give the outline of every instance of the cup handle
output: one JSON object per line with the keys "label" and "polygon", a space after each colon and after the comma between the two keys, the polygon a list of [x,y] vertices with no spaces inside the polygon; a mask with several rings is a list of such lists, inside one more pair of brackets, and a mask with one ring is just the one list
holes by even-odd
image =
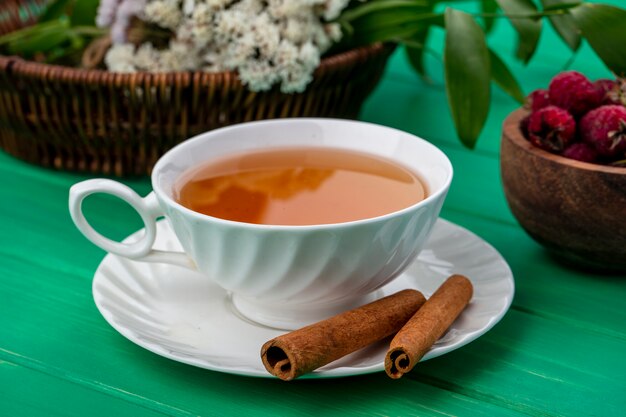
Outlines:
{"label": "cup handle", "polygon": [[[164,214],[158,203],[156,196],[153,191],[143,199],[133,190],[125,185],[118,182],[106,179],[91,179],[75,184],[70,188],[69,197],[69,209],[72,220],[84,236],[94,244],[108,252],[137,261],[153,262],[171,264],[197,270],[194,262],[184,252],[165,251],[152,249],[156,236],[156,219]],[[129,244],[114,241],[100,234],[89,224],[82,211],[82,203],[85,198],[93,193],[103,193],[115,196],[123,200],[136,210],[142,219],[145,227],[145,234],[139,241]]]}

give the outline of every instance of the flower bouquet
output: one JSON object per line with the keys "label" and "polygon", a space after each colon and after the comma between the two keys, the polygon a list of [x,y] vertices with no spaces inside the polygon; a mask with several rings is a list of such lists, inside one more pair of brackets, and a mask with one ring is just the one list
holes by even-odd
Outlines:
{"label": "flower bouquet", "polygon": [[618,51],[626,41],[626,11],[616,7],[563,0],[485,0],[464,2],[462,9],[436,0],[55,0],[6,0],[0,7],[0,79],[0,145],[9,152],[30,161],[58,168],[123,175],[147,173],[158,156],[180,141],[204,131],[239,122],[265,118],[299,116],[356,117],[363,101],[375,86],[395,45],[402,44],[416,72],[424,74],[423,57],[429,50],[427,42],[430,32],[445,30],[443,57],[447,96],[459,138],[467,147],[473,147],[489,111],[491,81],[520,102],[525,96],[507,65],[487,44],[488,34],[496,19],[508,19],[519,35],[516,57],[527,63],[533,56],[546,19],[574,52],[585,38],[608,67],[619,75],[626,71],[626,56]]}

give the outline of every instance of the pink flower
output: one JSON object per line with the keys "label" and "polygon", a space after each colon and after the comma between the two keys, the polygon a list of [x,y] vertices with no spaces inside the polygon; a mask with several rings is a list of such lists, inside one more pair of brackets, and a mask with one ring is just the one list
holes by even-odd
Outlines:
{"label": "pink flower", "polygon": [[96,20],[97,27],[111,27],[111,37],[113,42],[119,44],[126,42],[126,33],[131,20],[135,16],[139,16],[143,11],[146,4],[146,0],[101,0],[99,5]]}

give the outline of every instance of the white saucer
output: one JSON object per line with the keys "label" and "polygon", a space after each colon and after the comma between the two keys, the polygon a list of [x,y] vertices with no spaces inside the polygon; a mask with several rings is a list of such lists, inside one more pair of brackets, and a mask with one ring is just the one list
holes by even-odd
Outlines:
{"label": "white saucer", "polygon": [[[255,324],[243,318],[234,311],[228,293],[197,273],[176,266],[136,262],[109,254],[105,256],[94,275],[93,292],[96,305],[106,320],[119,332],[134,343],[162,356],[181,362],[212,370],[241,375],[271,377],[262,364],[259,352],[263,343],[285,332]],[[445,220],[440,219],[419,258],[396,280],[382,288],[383,296],[407,288],[419,289],[428,297],[450,274],[459,273],[468,276],[474,285],[474,296],[470,304],[447,332],[426,355],[423,360],[437,357],[460,347],[484,334],[501,319],[511,304],[514,292],[514,283],[512,273],[507,263],[493,247],[469,231]],[[384,370],[383,362],[387,347],[383,341],[329,364],[302,378],[336,377],[363,374]],[[156,247],[161,249],[180,250],[180,246],[167,221],[160,221],[158,227]],[[139,231],[125,240],[135,240],[144,231]]]}

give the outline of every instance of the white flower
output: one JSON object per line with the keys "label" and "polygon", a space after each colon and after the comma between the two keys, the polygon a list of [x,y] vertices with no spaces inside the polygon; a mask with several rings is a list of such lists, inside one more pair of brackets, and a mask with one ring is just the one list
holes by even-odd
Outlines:
{"label": "white flower", "polygon": [[189,45],[183,42],[171,41],[169,47],[169,48],[160,52],[159,65],[162,71],[166,72],[179,71],[189,71],[197,69],[200,65],[200,60],[197,51],[193,50]]}
{"label": "white flower", "polygon": [[179,2],[178,0],[155,0],[149,2],[146,6],[144,11],[146,20],[164,28],[175,30],[180,23],[183,17]]}
{"label": "white flower", "polygon": [[[264,13],[259,16],[255,25],[255,30],[253,31],[255,44],[258,49],[260,54],[265,57],[269,57],[273,56],[280,43],[280,31],[278,27],[269,23],[270,19],[268,13]],[[269,22],[266,25],[265,22]]]}
{"label": "white flower", "polygon": [[285,93],[302,92],[312,79],[312,73],[319,64],[320,60],[320,52],[311,42],[307,42],[303,46],[299,48],[289,42],[283,41],[280,45],[279,49],[275,58],[277,65],[277,69],[281,82],[281,91]]}
{"label": "white flower", "polygon": [[108,51],[104,59],[107,68],[112,72],[129,73],[136,72],[136,69],[133,63],[134,57],[134,46],[131,44],[114,44]]}
{"label": "white flower", "polygon": [[311,73],[301,70],[291,73],[289,78],[283,80],[281,84],[281,92],[286,93],[301,93],[305,90],[307,85],[311,82],[313,78]]}
{"label": "white flower", "polygon": [[270,89],[277,81],[278,77],[274,69],[267,62],[253,61],[248,61],[247,63],[239,68],[239,76],[242,82],[252,91],[265,91]]}
{"label": "white flower", "polygon": [[349,4],[349,0],[327,0],[324,14],[324,18],[329,21],[339,17],[344,8]]}
{"label": "white flower", "polygon": [[298,50],[296,46],[292,43],[288,41],[284,40],[280,42],[275,55],[274,58],[275,63],[280,67],[285,67],[293,63],[295,63],[298,58]]}
{"label": "white flower", "polygon": [[209,46],[212,40],[213,36],[213,31],[211,26],[207,25],[201,26],[194,26],[191,30],[192,37],[191,39],[195,46],[199,48]]}
{"label": "white flower", "polygon": [[190,17],[183,22],[178,31],[178,39],[189,41],[193,43],[196,48],[201,48],[209,46],[213,38],[213,17],[215,13],[207,4],[203,3],[197,5]]}
{"label": "white flower", "polygon": [[337,23],[332,23],[324,26],[325,30],[326,33],[331,40],[336,43],[340,41],[343,35],[342,28],[341,30],[341,25]]}
{"label": "white flower", "polygon": [[188,22],[190,21],[185,21],[185,23],[180,25],[176,30],[175,33],[175,38],[179,40],[186,41],[190,41],[194,38],[193,31],[193,26]]}
{"label": "white flower", "polygon": [[193,11],[191,15],[191,24],[195,26],[203,25],[207,25],[211,24],[213,15],[215,11],[206,3],[202,3],[197,5]]}
{"label": "white flower", "polygon": [[208,72],[219,72],[228,70],[222,63],[222,51],[218,50],[211,50],[206,53],[202,55],[202,59],[205,64],[203,65],[202,70]]}
{"label": "white flower", "polygon": [[242,34],[242,32],[245,28],[245,23],[248,17],[245,13],[239,10],[226,10],[218,13],[216,17],[215,36],[218,43],[227,43],[233,41]]}
{"label": "white flower", "polygon": [[274,59],[277,73],[281,81],[281,91],[289,93],[294,92],[302,92],[312,78],[312,70],[300,60],[300,52],[298,48],[290,42],[283,40],[280,44]]}
{"label": "white flower", "polygon": [[295,0],[268,0],[268,11],[272,17],[278,19],[282,19],[292,17],[296,17],[301,14],[306,14],[307,12],[306,8],[301,7],[300,1]]}
{"label": "white flower", "polygon": [[182,12],[187,16],[193,15],[192,14],[196,6],[196,0],[183,0]]}
{"label": "white flower", "polygon": [[[264,12],[257,14],[254,8],[251,15],[247,17],[249,23],[245,30],[238,34],[228,42],[232,44],[243,44],[249,49],[253,49],[253,54],[255,59],[269,58],[273,56],[280,42],[280,32],[278,27],[272,23],[272,20],[268,13]],[[222,43],[226,44],[222,38]]]}
{"label": "white flower", "polygon": [[313,41],[318,47],[322,51],[328,50],[333,43],[332,39],[329,36],[325,31],[323,26],[317,26],[312,36]]}
{"label": "white flower", "polygon": [[[177,55],[181,58],[182,61],[187,61],[182,65],[189,66],[191,61],[195,61],[197,60],[190,57],[194,57],[198,55],[197,51],[190,44],[176,40],[172,40],[169,45],[169,49],[173,51]],[[193,64],[197,66],[197,63]]]}
{"label": "white flower", "polygon": [[313,70],[319,66],[320,60],[320,52],[311,42],[307,42],[300,48],[298,60],[309,70]]}
{"label": "white flower", "polygon": [[207,5],[214,11],[223,9],[232,1],[230,0],[205,0]]}
{"label": "white flower", "polygon": [[[201,70],[210,72],[232,70],[237,71],[241,80],[251,91],[264,91],[279,83],[281,91],[288,93],[303,91],[311,80],[314,70],[319,66],[321,54],[341,38],[341,28],[337,23],[327,22],[338,16],[350,0],[101,0],[100,23],[111,26],[111,33],[116,42],[125,42],[128,25],[132,16],[137,16],[147,21],[171,30],[174,34],[167,48],[159,50],[147,43],[136,49],[126,44],[114,47],[107,55],[106,64],[113,71],[186,71]],[[110,9],[118,6],[113,19]]]}
{"label": "white flower", "polygon": [[297,43],[301,42],[306,39],[308,39],[310,34],[306,25],[301,20],[297,19],[290,19],[286,21],[286,25],[281,33],[284,38],[292,42]]}
{"label": "white flower", "polygon": [[132,61],[134,66],[139,70],[146,71],[153,71],[157,67],[159,58],[159,51],[154,48],[152,44],[148,43],[144,43],[138,48],[136,50]]}
{"label": "white flower", "polygon": [[238,9],[243,11],[247,13],[256,15],[264,13],[264,5],[261,0],[241,0],[233,4],[234,5],[230,8],[234,9]]}
{"label": "white flower", "polygon": [[305,67],[294,65],[281,73],[281,83],[280,88],[282,93],[296,93],[303,92],[308,84],[312,79],[312,71],[308,71]]}
{"label": "white flower", "polygon": [[251,33],[247,33],[237,39],[229,48],[225,49],[225,52],[222,56],[222,62],[225,67],[231,69],[236,69],[246,63],[246,61],[253,57],[255,53],[255,47],[254,37]]}

